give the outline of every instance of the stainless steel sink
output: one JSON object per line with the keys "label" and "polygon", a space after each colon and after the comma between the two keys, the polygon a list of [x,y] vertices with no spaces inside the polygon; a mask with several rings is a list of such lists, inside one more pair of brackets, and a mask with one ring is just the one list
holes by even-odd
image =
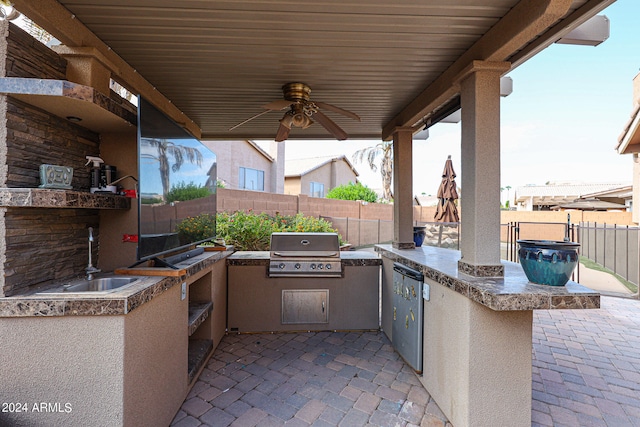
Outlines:
{"label": "stainless steel sink", "polygon": [[76,283],[74,282],[64,286],[62,290],[64,292],[101,292],[113,290],[132,283],[138,280],[138,278],[128,277],[104,277],[102,278],[96,278],[89,280],[84,279]]}
{"label": "stainless steel sink", "polygon": [[84,279],[78,279],[63,285],[62,287],[43,292],[39,292],[39,294],[50,294],[73,293],[85,293],[89,292],[104,293],[114,292],[124,286],[134,283],[140,279],[139,277],[103,277],[90,280]]}

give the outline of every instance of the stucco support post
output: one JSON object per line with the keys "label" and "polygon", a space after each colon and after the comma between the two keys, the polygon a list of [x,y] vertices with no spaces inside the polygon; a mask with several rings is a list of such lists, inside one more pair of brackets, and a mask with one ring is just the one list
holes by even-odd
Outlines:
{"label": "stucco support post", "polygon": [[457,80],[460,86],[462,118],[461,165],[461,175],[462,195],[460,200],[461,206],[461,259],[458,264],[459,271],[473,276],[496,277],[505,275],[500,259],[500,77],[510,69],[510,64],[506,62],[474,61],[460,74]]}
{"label": "stucco support post", "polygon": [[415,244],[413,238],[413,200],[412,177],[412,140],[414,129],[409,127],[399,127],[394,130],[393,135],[393,165],[394,233],[393,247],[400,249],[415,249]]}

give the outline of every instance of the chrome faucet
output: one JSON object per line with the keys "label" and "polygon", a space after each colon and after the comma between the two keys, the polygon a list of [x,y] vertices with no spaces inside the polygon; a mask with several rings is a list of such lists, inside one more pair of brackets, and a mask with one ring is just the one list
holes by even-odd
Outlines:
{"label": "chrome faucet", "polygon": [[101,270],[97,268],[92,265],[92,244],[94,241],[93,232],[93,228],[89,226],[88,246],[89,250],[88,257],[88,264],[86,270],[85,268],[87,280],[92,280],[94,277],[94,273],[100,272]]}

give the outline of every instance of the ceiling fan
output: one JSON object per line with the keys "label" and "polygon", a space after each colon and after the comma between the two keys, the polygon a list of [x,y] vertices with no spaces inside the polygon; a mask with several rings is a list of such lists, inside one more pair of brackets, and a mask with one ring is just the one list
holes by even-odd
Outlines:
{"label": "ceiling fan", "polygon": [[292,127],[297,127],[305,129],[312,125],[316,121],[338,140],[344,140],[348,137],[347,133],[321,111],[324,110],[335,112],[355,120],[360,121],[360,117],[356,114],[352,112],[327,103],[316,101],[311,101],[310,96],[311,90],[309,86],[303,83],[288,83],[282,86],[283,96],[284,99],[271,102],[262,107],[267,110],[258,114],[230,128],[230,131],[258,117],[271,111],[283,110],[287,109],[283,117],[279,120],[280,124],[276,134],[275,141],[283,141],[287,139]]}

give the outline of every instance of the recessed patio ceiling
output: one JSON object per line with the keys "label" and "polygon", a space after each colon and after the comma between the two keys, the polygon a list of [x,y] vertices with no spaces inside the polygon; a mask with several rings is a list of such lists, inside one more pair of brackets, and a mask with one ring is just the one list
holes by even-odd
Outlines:
{"label": "recessed patio ceiling", "polygon": [[[311,99],[333,104],[356,113],[363,119],[360,123],[335,114],[328,113],[352,138],[386,138],[393,126],[414,126],[452,97],[453,92],[440,90],[433,83],[455,64],[468,60],[523,60],[608,5],[612,0],[427,0],[313,1],[267,0],[180,0],[59,0],[74,18],[81,22],[200,127],[204,138],[274,138],[282,113],[270,112],[230,132],[230,127],[262,111],[262,105],[282,98],[281,85],[290,82],[304,82],[312,88]],[[535,14],[547,3],[564,9],[560,18],[527,31],[526,39],[511,44],[499,34],[511,35],[533,24],[522,18],[528,13]],[[34,6],[30,0],[15,0],[15,6],[39,23],[48,20],[46,8]],[[304,130],[295,128],[288,138],[329,138],[322,127],[315,125]],[[85,40],[78,40],[45,22],[43,26],[66,44],[84,45]]]}

